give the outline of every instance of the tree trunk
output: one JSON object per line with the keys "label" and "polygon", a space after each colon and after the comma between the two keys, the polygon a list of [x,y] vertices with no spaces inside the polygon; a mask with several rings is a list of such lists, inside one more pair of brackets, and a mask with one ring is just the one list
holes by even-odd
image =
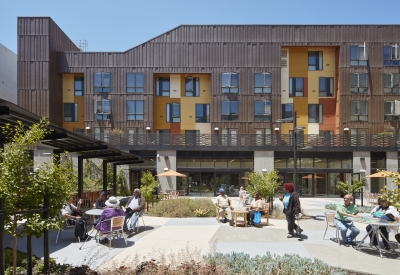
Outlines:
{"label": "tree trunk", "polygon": [[[17,257],[17,243],[18,239],[15,235],[14,237],[13,248],[13,274],[18,274],[16,273]],[[15,227],[17,231],[17,224],[16,215],[14,215],[14,229]],[[16,231],[15,233],[17,233]]]}

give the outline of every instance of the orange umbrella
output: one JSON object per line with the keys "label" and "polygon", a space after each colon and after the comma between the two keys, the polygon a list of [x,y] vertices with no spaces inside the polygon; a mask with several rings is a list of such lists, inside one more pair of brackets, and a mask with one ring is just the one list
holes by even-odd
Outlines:
{"label": "orange umbrella", "polygon": [[396,174],[394,173],[396,172],[391,172],[382,170],[382,171],[366,176],[366,178],[374,178],[379,177],[377,178],[393,177],[399,177],[400,175]]}
{"label": "orange umbrella", "polygon": [[246,180],[250,179],[249,178],[245,176],[244,176],[242,177],[241,178],[241,179]]}
{"label": "orange umbrella", "polygon": [[[308,175],[301,177],[304,179],[311,179],[312,178],[312,174],[308,174]],[[315,175],[314,178],[317,179],[323,179],[323,177]]]}
{"label": "orange umbrella", "polygon": [[179,173],[173,170],[169,170],[160,174],[155,175],[158,176],[170,176],[183,177],[187,177],[186,175]]}

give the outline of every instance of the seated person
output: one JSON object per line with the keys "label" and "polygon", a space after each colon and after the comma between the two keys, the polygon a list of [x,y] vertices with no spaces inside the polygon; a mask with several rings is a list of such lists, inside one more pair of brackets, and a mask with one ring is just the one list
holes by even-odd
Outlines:
{"label": "seated person", "polygon": [[106,203],[107,197],[107,192],[103,191],[103,193],[102,191],[100,197],[96,199],[95,206],[96,209],[102,209],[106,208],[105,201]]}
{"label": "seated person", "polygon": [[[395,218],[399,219],[400,214],[399,213],[396,208],[390,205],[390,203],[386,200],[388,199],[381,199],[380,201],[380,205],[379,205],[371,211],[371,215],[375,217],[379,217],[380,218],[387,214],[392,214]],[[390,246],[388,242],[389,240],[389,234],[390,230],[393,230],[396,234],[398,227],[399,226],[380,226],[379,228],[382,234],[388,241],[386,241],[383,237],[382,240],[384,245],[384,249],[389,250],[390,250]],[[372,227],[373,226],[369,225],[366,228],[367,232],[370,232],[369,235],[371,239],[372,237],[372,231],[371,231]],[[373,241],[373,245],[377,246],[378,244],[378,240],[376,235],[375,234]]]}
{"label": "seated person", "polygon": [[62,217],[65,219],[67,219],[67,223],[70,225],[74,225],[76,219],[80,219],[82,215],[81,210],[80,212],[80,207],[82,203],[82,199],[79,199],[77,206],[73,205],[72,202],[72,198],[71,198],[67,201],[67,205],[62,209]]}
{"label": "seated person", "polygon": [[[351,202],[353,198],[351,194],[346,194],[344,197],[344,202],[340,202],[337,204],[334,225],[340,230],[341,234],[341,238],[344,246],[357,245],[353,241],[360,232],[348,218],[349,217],[358,218],[362,218],[358,214],[358,210],[357,206],[352,203]],[[348,230],[352,232],[348,235],[346,235]]]}
{"label": "seated person", "polygon": [[[128,231],[129,234],[133,234],[137,221],[139,217],[142,213],[144,209],[145,205],[145,198],[141,196],[141,194],[140,189],[135,188],[137,189],[134,189],[134,195],[130,197],[126,205],[124,225],[124,230]],[[129,230],[128,230],[126,222],[131,217]]]}
{"label": "seated person", "polygon": [[224,218],[224,222],[225,222],[229,221],[230,225],[233,225],[231,210],[233,210],[233,207],[231,206],[231,202],[227,195],[225,194],[225,190],[222,188],[219,189],[220,194],[216,199],[216,204],[218,211],[224,215],[225,215],[226,212],[227,217]]}
{"label": "seated person", "polygon": [[120,202],[116,197],[112,196],[105,202],[106,206],[106,207],[101,215],[99,219],[99,223],[96,226],[96,230],[100,231],[99,232],[99,243],[105,244],[109,241],[107,237],[104,237],[104,233],[109,233],[111,230],[110,225],[111,227],[111,218],[113,217],[117,217],[124,216],[125,213],[124,213],[123,209],[119,206]]}
{"label": "seated person", "polygon": [[254,220],[254,214],[257,212],[255,211],[260,211],[263,216],[266,213],[263,211],[261,211],[263,208],[263,202],[262,202],[260,194],[257,192],[255,192],[254,195],[254,199],[251,204],[250,206],[250,210],[247,214],[247,220],[250,225],[254,225],[253,218]]}
{"label": "seated person", "polygon": [[241,205],[246,205],[248,201],[249,197],[248,192],[243,188],[245,187],[241,186],[239,192],[239,197],[242,196],[242,198],[240,202],[243,204]]}

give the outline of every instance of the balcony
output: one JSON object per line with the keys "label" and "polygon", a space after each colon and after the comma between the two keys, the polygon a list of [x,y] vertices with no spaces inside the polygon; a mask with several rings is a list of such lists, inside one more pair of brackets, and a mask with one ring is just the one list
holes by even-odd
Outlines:
{"label": "balcony", "polygon": [[[247,151],[263,150],[270,151],[292,151],[293,148],[291,135],[277,134],[268,135],[250,134],[238,134],[234,135],[226,134],[160,134],[153,133],[145,134],[95,134],[85,133],[83,135],[104,141],[122,150],[187,150],[190,146],[190,150],[211,150],[222,151],[226,150]],[[371,135],[355,136],[346,134],[342,135],[332,135],[328,136],[310,135],[302,135],[297,138],[297,146],[300,148],[308,146],[312,146],[314,151],[398,151],[400,137],[392,137]]]}

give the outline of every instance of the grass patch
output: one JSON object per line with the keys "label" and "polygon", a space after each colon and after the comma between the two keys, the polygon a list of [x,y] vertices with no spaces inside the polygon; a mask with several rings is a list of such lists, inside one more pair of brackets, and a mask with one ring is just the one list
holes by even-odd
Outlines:
{"label": "grass patch", "polygon": [[216,207],[211,199],[192,199],[184,198],[182,199],[172,199],[161,201],[152,207],[148,215],[158,217],[180,218],[191,217],[216,217]]}

